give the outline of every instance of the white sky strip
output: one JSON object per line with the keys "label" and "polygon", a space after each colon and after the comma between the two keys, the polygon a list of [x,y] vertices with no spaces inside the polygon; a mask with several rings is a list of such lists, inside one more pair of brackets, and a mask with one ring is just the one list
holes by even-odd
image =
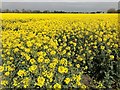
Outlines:
{"label": "white sky strip", "polygon": [[2,0],[2,2],[119,2],[120,0]]}

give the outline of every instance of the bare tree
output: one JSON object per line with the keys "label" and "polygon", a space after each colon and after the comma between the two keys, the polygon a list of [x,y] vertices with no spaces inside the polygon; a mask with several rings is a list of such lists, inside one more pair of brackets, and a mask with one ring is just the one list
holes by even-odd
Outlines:
{"label": "bare tree", "polygon": [[107,10],[107,13],[116,13],[117,12],[114,8],[109,8],[111,9]]}

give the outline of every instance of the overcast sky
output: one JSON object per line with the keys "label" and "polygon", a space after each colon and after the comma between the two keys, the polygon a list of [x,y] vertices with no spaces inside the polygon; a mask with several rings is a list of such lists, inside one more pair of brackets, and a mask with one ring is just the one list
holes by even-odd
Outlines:
{"label": "overcast sky", "polygon": [[48,10],[52,11],[55,10],[62,11],[60,10],[65,11],[88,11],[86,12],[93,11],[106,11],[111,8],[119,9],[118,8],[118,4],[119,0],[2,0],[2,9],[12,9],[10,10],[16,9],[20,9],[18,10],[24,9],[35,10],[39,10],[43,11],[44,10]]}
{"label": "overcast sky", "polygon": [[120,1],[120,0],[2,0],[2,2],[116,2]]}
{"label": "overcast sky", "polygon": [[19,9],[19,10],[23,9],[38,10],[42,10],[40,11],[47,10],[53,11],[55,10],[62,11],[60,10],[65,11],[88,11],[86,12],[93,11],[106,11],[111,8],[119,9],[118,8],[118,3],[116,2],[3,2],[2,5],[2,9],[11,9],[11,10],[15,9]]}

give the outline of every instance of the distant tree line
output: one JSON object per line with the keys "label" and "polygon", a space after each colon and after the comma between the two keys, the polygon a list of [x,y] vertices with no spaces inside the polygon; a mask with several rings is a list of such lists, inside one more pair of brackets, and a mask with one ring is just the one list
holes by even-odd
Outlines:
{"label": "distant tree line", "polygon": [[120,13],[120,9],[117,10],[113,8],[110,9],[105,12],[101,11],[91,12],[74,12],[60,11],[55,11],[57,10],[52,11],[46,10],[42,11],[38,10],[28,10],[24,9],[20,10],[17,9],[13,10],[8,9],[2,10],[0,8],[0,12],[5,13],[94,13],[92,14],[97,13]]}

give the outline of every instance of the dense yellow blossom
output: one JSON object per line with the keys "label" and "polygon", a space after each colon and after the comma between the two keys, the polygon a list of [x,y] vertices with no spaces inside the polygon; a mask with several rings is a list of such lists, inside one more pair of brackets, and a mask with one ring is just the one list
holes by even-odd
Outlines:
{"label": "dense yellow blossom", "polygon": [[[120,52],[119,47],[120,42],[118,37],[119,33],[118,26],[118,14],[12,14],[6,13],[8,14],[2,14],[2,19],[1,17],[2,23],[1,27],[2,29],[2,36],[0,33],[0,42],[2,46],[1,52],[0,59],[2,58],[2,63],[0,66],[0,73],[1,75],[0,80],[2,77],[1,86],[8,86],[14,88],[35,88],[33,87],[50,88],[60,89],[63,88],[80,88],[84,89],[89,87],[84,82],[83,78],[86,74],[90,75],[90,78],[97,80],[96,76],[99,76],[102,72],[98,69],[106,71],[118,66],[109,67],[106,65],[111,65],[114,61],[114,65],[118,64],[117,62],[120,60],[119,53]],[[98,88],[102,87],[108,83],[101,81],[99,84],[99,80],[94,84],[99,86],[95,86]],[[113,86],[116,83],[112,83]],[[111,76],[112,71],[110,71]],[[107,75],[108,72],[104,74]]]}

